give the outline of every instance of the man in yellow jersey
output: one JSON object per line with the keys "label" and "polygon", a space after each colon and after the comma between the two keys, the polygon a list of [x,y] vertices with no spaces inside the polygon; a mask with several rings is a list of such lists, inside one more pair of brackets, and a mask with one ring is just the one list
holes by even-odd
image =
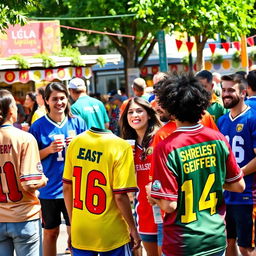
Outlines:
{"label": "man in yellow jersey", "polygon": [[[129,199],[126,193],[137,191],[132,149],[130,145],[122,139],[114,135],[111,131],[93,128],[79,135],[73,139],[68,148],[63,176],[63,186],[65,202],[71,223],[71,231],[70,244],[74,256],[94,256],[98,255],[127,256],[131,256],[131,249],[137,249],[140,245],[141,240],[137,231],[133,218]],[[134,245],[130,245],[130,236]]]}

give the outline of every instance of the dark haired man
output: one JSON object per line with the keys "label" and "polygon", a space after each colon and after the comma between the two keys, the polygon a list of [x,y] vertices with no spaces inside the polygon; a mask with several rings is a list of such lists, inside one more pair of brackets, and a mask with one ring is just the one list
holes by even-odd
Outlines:
{"label": "dark haired man", "polygon": [[255,193],[256,191],[255,186],[256,174],[255,176],[256,166],[256,111],[246,105],[244,101],[246,94],[246,88],[247,84],[241,75],[236,74],[234,75],[226,75],[222,77],[222,97],[225,108],[230,109],[230,113],[223,116],[219,119],[218,126],[223,135],[227,138],[235,155],[237,163],[243,171],[246,188],[244,192],[242,193],[225,192],[225,200],[227,207],[226,221],[228,244],[226,255],[229,256],[238,256],[236,240],[242,255],[247,256],[254,255],[255,239],[256,232],[255,229]]}
{"label": "dark haired man", "polygon": [[167,256],[202,255],[208,255],[215,256],[224,254],[226,243],[225,226],[223,218],[225,211],[222,188],[241,193],[244,189],[244,182],[242,178],[242,173],[236,163],[235,158],[225,137],[220,133],[200,124],[199,121],[208,105],[210,95],[200,84],[193,75],[173,75],[166,80],[156,93],[160,106],[174,116],[177,124],[177,130],[156,146],[153,155],[153,175],[152,186],[149,198],[151,202],[156,203],[166,212],[164,223],[163,253]]}
{"label": "dark haired man", "polygon": [[223,104],[221,100],[215,93],[213,89],[214,85],[213,81],[213,77],[212,73],[206,70],[203,70],[199,72],[195,75],[201,84],[211,95],[210,104],[207,108],[207,111],[210,113],[214,120],[217,125],[218,118],[224,114],[228,112],[227,111],[223,106]]}

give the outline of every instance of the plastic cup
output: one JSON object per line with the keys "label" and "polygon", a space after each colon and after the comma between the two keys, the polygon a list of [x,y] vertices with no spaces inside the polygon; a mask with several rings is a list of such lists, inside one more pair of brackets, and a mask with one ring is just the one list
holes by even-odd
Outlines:
{"label": "plastic cup", "polygon": [[29,124],[26,122],[22,122],[24,123],[21,123],[22,130],[24,131],[28,131],[29,127]]}
{"label": "plastic cup", "polygon": [[130,140],[126,140],[131,146],[134,152],[135,148],[135,140],[129,139]]}
{"label": "plastic cup", "polygon": [[63,145],[64,148],[65,145],[65,139],[64,134],[55,134],[54,136],[54,140]]}

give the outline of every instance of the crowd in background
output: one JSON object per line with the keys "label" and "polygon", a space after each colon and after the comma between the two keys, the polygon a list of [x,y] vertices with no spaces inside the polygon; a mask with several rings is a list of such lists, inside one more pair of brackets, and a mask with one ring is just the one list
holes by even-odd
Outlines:
{"label": "crowd in background", "polygon": [[[128,224],[134,244],[134,255],[141,256],[140,240],[148,256],[175,255],[183,255],[238,256],[238,251],[244,256],[256,255],[255,250],[256,225],[255,220],[256,122],[256,70],[221,76],[203,69],[194,75],[169,74],[160,72],[153,77],[154,85],[149,91],[144,78],[136,78],[131,85],[134,96],[129,98],[123,88],[112,91],[107,95],[90,95],[87,90],[86,81],[81,78],[73,78],[66,87],[62,82],[54,82],[33,92],[28,92],[23,106],[18,102],[14,103],[14,97],[5,90],[0,90],[0,145],[6,145],[0,152],[5,156],[0,160],[1,182],[11,173],[5,164],[19,158],[13,165],[16,170],[18,189],[16,194],[24,192],[29,199],[11,197],[9,179],[0,189],[0,210],[4,209],[3,223],[8,223],[8,211],[4,204],[9,204],[11,209],[17,203],[23,213],[25,204],[31,205],[30,213],[34,211],[31,217],[12,218],[11,222],[25,222],[36,221],[36,225],[40,225],[39,208],[41,204],[41,216],[44,233],[42,247],[40,248],[41,232],[33,245],[35,252],[29,254],[29,248],[17,248],[18,241],[10,242],[0,224],[0,250],[8,251],[9,256],[15,248],[17,255],[41,255],[47,256],[56,255],[56,245],[63,213],[70,239],[67,245],[67,254],[72,243],[75,255],[93,255],[86,251],[103,252],[113,251],[112,255],[130,255],[126,247],[128,236],[124,230],[122,219]],[[79,238],[77,234],[82,232],[76,222],[81,221],[83,229],[93,226],[94,217],[114,208],[113,214],[119,213],[115,219],[110,219],[119,234],[125,234],[123,239],[113,236],[118,242],[105,243],[98,238]],[[87,184],[95,193],[89,198],[89,191],[86,192],[85,204],[89,213],[87,222],[73,208],[83,208],[80,197],[85,185],[79,185],[80,165],[89,172]],[[102,154],[108,154],[108,161],[104,160],[107,171],[104,177],[95,169],[92,174],[83,162],[90,161],[91,168],[103,168],[100,162]],[[34,150],[34,156],[32,163],[28,163],[27,154]],[[112,202],[101,205],[105,192]],[[17,132],[18,139],[14,140],[15,132],[12,125],[27,133]],[[11,145],[16,148],[15,155],[10,155]],[[113,185],[102,192],[102,187],[109,183]],[[113,169],[118,172],[117,176],[111,177]],[[19,215],[17,208],[9,213]],[[23,244],[31,243],[31,235]],[[87,239],[96,244],[87,246]],[[39,203],[36,192],[37,188],[40,192]],[[111,227],[106,224],[106,230],[110,233]],[[122,174],[124,167],[128,170],[126,175]],[[123,143],[120,138],[126,140],[130,145]],[[202,173],[204,168],[208,170],[208,174]],[[102,231],[105,241],[109,239]],[[9,191],[9,199],[4,195]],[[224,199],[226,204],[226,217],[225,212]],[[121,227],[119,231],[116,220]],[[37,146],[38,153],[33,149]],[[29,170],[23,170],[25,165]],[[29,141],[31,145],[24,145]],[[133,212],[129,208],[132,204]]]}

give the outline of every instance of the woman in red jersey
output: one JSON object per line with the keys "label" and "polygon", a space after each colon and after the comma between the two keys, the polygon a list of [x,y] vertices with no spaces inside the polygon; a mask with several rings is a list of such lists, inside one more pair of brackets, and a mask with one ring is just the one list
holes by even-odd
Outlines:
{"label": "woman in red jersey", "polygon": [[147,101],[139,97],[135,97],[130,100],[125,108],[122,116],[120,120],[121,132],[123,139],[135,140],[135,151],[134,160],[139,191],[136,195],[136,209],[138,229],[148,256],[154,256],[158,255],[157,244],[157,226],[154,221],[152,206],[148,202],[145,187],[149,182],[149,171],[151,167],[151,158],[153,151],[152,143],[153,137],[156,132],[161,126],[161,124],[157,117],[156,113]]}

